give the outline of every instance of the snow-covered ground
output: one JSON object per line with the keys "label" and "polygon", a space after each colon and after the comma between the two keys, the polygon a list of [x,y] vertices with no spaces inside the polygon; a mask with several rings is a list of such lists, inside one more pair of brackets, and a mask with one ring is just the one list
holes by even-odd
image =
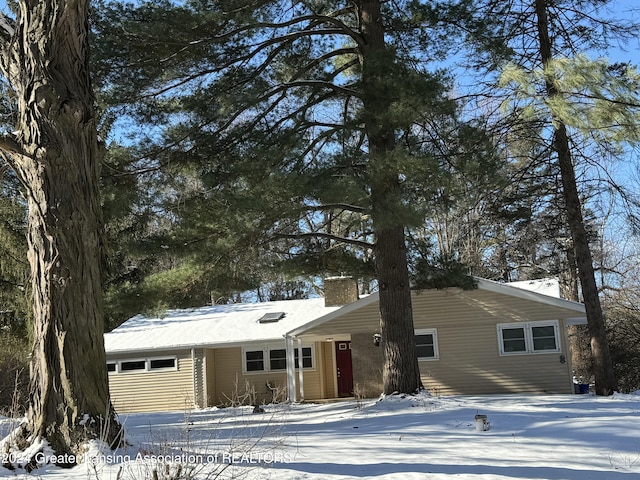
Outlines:
{"label": "snow-covered ground", "polygon": [[[116,452],[100,452],[95,445],[90,454],[92,460],[69,470],[45,464],[28,476],[23,470],[11,471],[0,467],[0,477],[11,478],[143,480],[152,477],[152,470],[159,466],[159,479],[172,477],[162,474],[164,467],[175,477],[176,468],[182,469],[180,478],[186,478],[189,471],[199,478],[292,479],[433,479],[505,480],[509,479],[564,480],[635,480],[640,478],[640,395],[617,395],[607,398],[588,396],[534,396],[432,397],[423,395],[416,397],[386,398],[381,401],[351,401],[319,405],[267,405],[262,413],[252,413],[253,408],[213,409],[184,412],[148,414],[131,414],[122,418],[126,425],[128,446]],[[486,414],[491,425],[489,431],[476,431],[475,414]],[[6,433],[10,422],[4,419],[0,424],[0,433]],[[41,457],[52,454],[45,449]]]}

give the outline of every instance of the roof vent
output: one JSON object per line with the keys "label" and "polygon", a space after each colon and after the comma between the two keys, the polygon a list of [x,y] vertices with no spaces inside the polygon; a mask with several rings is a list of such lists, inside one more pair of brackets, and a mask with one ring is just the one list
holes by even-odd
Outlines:
{"label": "roof vent", "polygon": [[273,323],[277,322],[285,316],[285,312],[271,312],[263,315],[258,321],[258,322],[262,324],[267,323]]}

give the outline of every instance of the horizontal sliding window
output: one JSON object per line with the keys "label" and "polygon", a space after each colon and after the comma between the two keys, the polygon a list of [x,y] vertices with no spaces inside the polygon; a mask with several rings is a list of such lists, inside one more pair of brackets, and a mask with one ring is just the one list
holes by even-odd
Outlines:
{"label": "horizontal sliding window", "polygon": [[149,359],[149,370],[170,369],[175,369],[176,363],[176,358],[163,358],[159,359]]}
{"label": "horizontal sliding window", "polygon": [[126,361],[120,362],[120,371],[123,372],[129,371],[146,370],[146,360],[140,360],[138,361]]}
{"label": "horizontal sliding window", "polygon": [[135,373],[157,371],[166,371],[177,370],[177,357],[173,356],[174,357],[155,357],[143,359],[111,361],[107,362],[107,371],[110,373]]}

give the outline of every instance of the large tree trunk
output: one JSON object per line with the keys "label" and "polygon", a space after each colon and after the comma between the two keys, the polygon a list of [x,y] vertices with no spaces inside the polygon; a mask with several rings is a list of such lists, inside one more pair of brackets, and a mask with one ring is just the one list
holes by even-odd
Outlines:
{"label": "large tree trunk", "polygon": [[[598,395],[610,395],[616,390],[617,386],[607,340],[604,320],[598,292],[590,247],[582,213],[582,207],[579,195],[566,126],[557,117],[554,121],[553,146],[558,158],[558,163],[560,170],[568,225],[571,233],[577,266],[588,323],[592,355],[594,364],[595,390]],[[546,0],[535,0],[541,56],[545,66],[553,59],[547,16]],[[547,95],[551,98],[558,93],[553,83],[549,80],[546,85]]]}
{"label": "large tree trunk", "polygon": [[414,393],[422,387],[416,353],[404,226],[399,212],[402,208],[398,166],[394,160],[395,132],[389,112],[392,83],[389,79],[394,67],[394,55],[386,46],[379,0],[366,0],[358,3],[358,9],[361,33],[366,46],[362,52],[362,78],[364,97],[365,122],[369,151],[369,173],[371,177],[372,220],[376,239],[375,248],[376,271],[379,288],[379,300],[381,331],[385,362],[383,375],[384,393]]}
{"label": "large tree trunk", "polygon": [[101,279],[101,216],[99,189],[100,150],[97,139],[94,103],[88,68],[88,0],[22,0],[20,4],[20,15],[13,31],[5,29],[2,68],[17,95],[19,110],[19,121],[16,134],[3,136],[2,147],[27,190],[29,207],[28,230],[29,258],[32,272],[34,329],[28,421],[24,437],[45,438],[58,454],[77,454],[83,441],[101,436],[111,444],[118,440],[120,432],[109,397],[103,336],[103,313]]}

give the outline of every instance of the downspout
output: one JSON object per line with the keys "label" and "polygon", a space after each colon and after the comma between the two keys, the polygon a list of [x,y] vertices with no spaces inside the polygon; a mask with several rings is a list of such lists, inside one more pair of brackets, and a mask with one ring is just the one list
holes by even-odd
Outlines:
{"label": "downspout", "polygon": [[300,401],[303,402],[304,400],[304,387],[303,364],[303,359],[302,342],[301,338],[298,338],[298,347],[297,345],[298,351],[298,370],[300,390]]}
{"label": "downspout", "polygon": [[297,397],[295,375],[295,359],[294,352],[293,339],[289,334],[285,335],[286,357],[287,381],[287,401],[294,403],[297,401]]}

